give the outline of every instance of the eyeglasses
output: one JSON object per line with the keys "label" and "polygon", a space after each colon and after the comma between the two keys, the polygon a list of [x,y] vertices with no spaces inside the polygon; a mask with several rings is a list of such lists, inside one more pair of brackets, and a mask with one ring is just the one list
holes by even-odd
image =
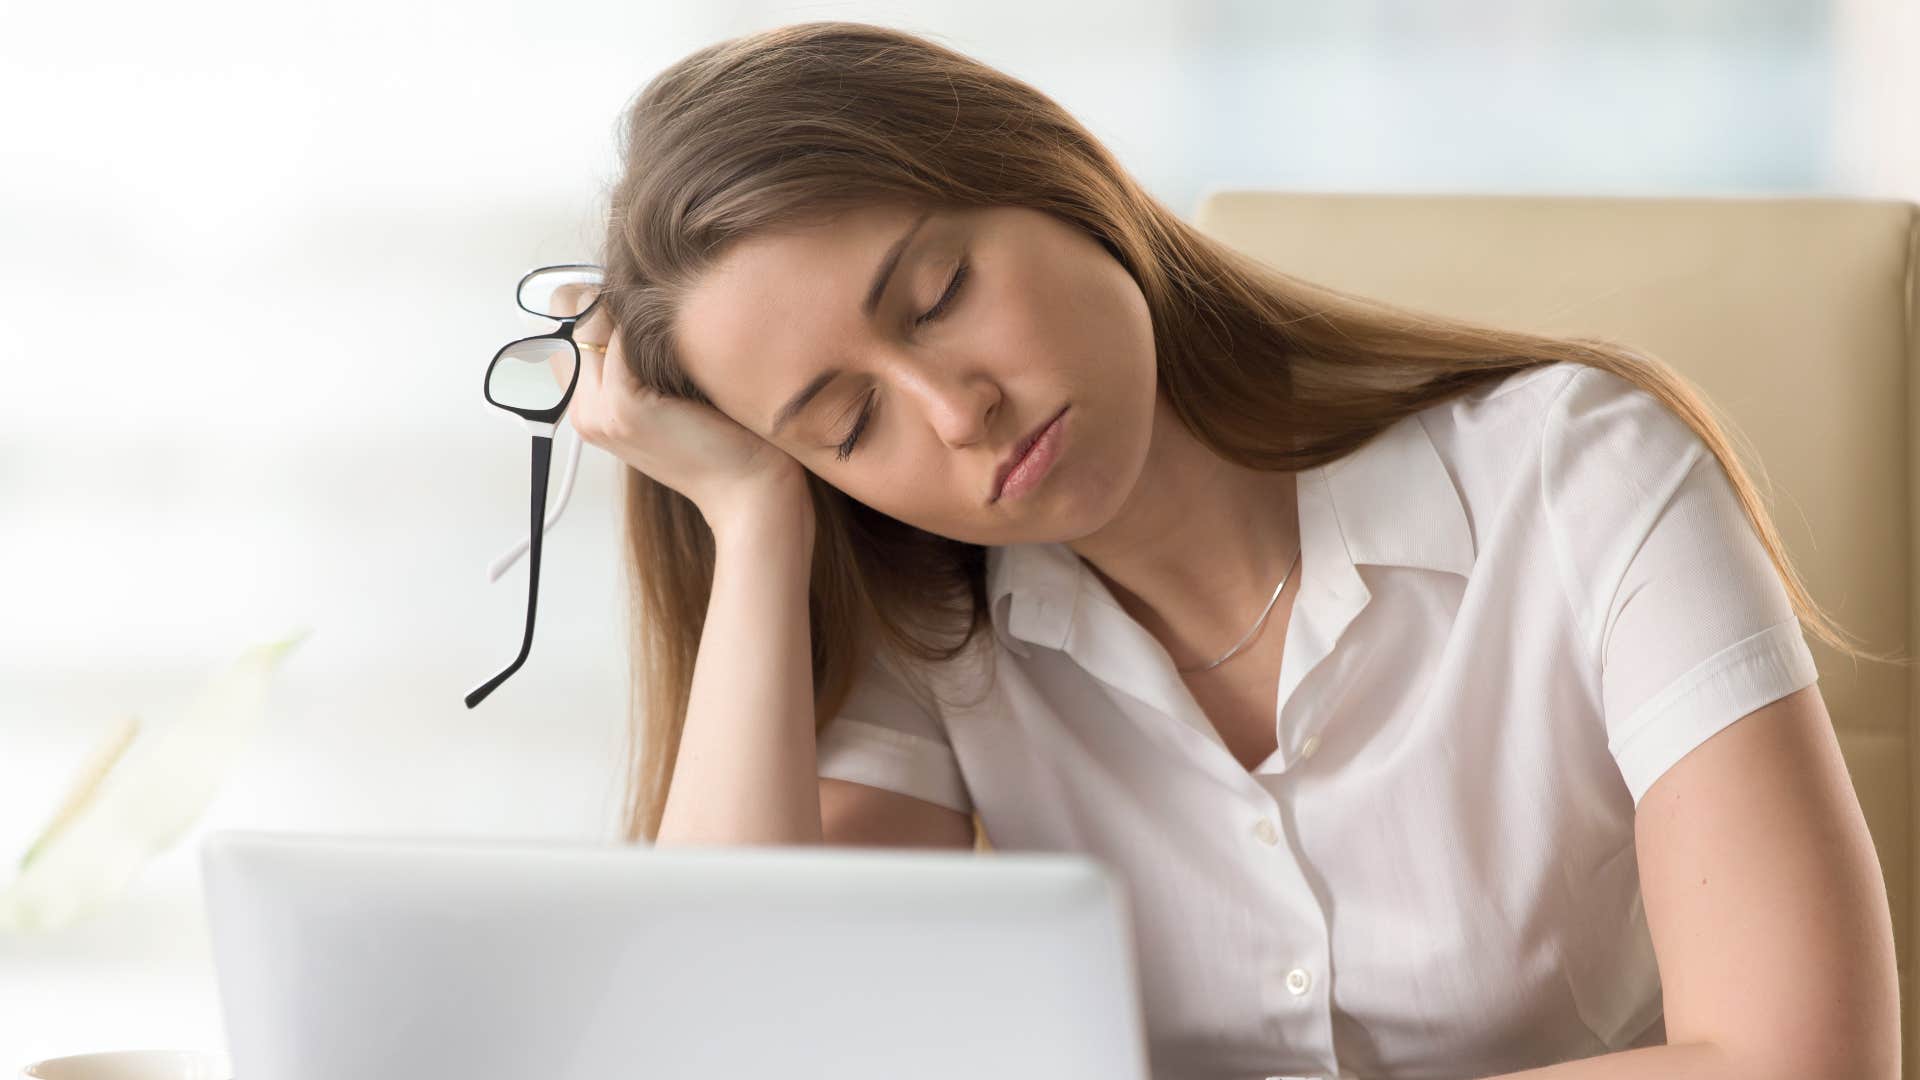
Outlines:
{"label": "eyeglasses", "polygon": [[591,264],[564,264],[536,268],[519,279],[515,302],[524,311],[561,322],[553,333],[511,341],[496,353],[487,369],[482,391],[487,402],[519,417],[532,436],[532,486],[529,536],[489,565],[489,581],[495,581],[524,553],[529,554],[529,585],[525,630],[519,654],[502,670],[463,698],[471,710],[523,665],[529,654],[534,627],[543,533],[557,522],[571,492],[580,454],[580,440],[576,431],[553,515],[546,516],[546,499],[554,432],[572,397],[580,368],[579,345],[572,339],[578,322],[596,312],[604,279],[604,268]]}

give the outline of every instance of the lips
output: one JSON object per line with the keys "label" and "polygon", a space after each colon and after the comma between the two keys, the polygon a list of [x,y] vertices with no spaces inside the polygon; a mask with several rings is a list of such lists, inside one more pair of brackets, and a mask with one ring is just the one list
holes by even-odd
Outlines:
{"label": "lips", "polygon": [[998,500],[1008,475],[1024,456],[1043,432],[1067,410],[1065,404],[1061,408],[1040,424],[1020,441],[1007,459],[1001,462],[996,471],[993,489],[993,498]]}

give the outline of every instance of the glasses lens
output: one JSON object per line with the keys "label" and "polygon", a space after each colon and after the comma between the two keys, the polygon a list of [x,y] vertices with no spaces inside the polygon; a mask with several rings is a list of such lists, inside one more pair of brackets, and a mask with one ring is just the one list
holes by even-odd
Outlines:
{"label": "glasses lens", "polygon": [[558,405],[573,379],[578,360],[577,354],[569,342],[555,338],[536,338],[513,343],[501,352],[488,371],[487,388],[492,400],[501,405],[534,410],[552,409]]}
{"label": "glasses lens", "polygon": [[581,314],[597,299],[603,280],[603,273],[598,267],[582,265],[541,268],[530,275],[520,284],[518,302],[522,308],[532,313],[559,319],[573,318]]}

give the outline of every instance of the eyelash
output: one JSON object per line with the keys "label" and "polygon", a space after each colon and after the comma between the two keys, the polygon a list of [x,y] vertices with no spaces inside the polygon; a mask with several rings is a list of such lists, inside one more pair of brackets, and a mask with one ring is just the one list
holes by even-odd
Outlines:
{"label": "eyelash", "polygon": [[[915,318],[912,323],[917,327],[939,318],[945,313],[967,275],[970,267],[969,262],[963,258],[959,264],[945,292],[927,312]],[[870,394],[864,408],[847,438],[837,447],[836,458],[843,461],[848,459],[874,413],[872,405],[874,398]]]}
{"label": "eyelash", "polygon": [[946,290],[932,308],[914,320],[914,326],[920,326],[941,316],[964,280],[969,270],[969,261],[963,258],[960,262]]}

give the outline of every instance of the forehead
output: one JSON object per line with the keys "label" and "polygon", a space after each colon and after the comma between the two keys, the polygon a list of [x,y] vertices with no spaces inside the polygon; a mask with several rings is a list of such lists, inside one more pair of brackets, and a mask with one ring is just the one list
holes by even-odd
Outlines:
{"label": "forehead", "polygon": [[[787,387],[779,372],[801,373],[829,363],[833,353],[861,333],[867,320],[861,306],[882,257],[924,211],[906,206],[871,206],[845,211],[827,222],[770,231],[735,242],[692,287],[675,318],[675,337],[683,364],[708,393],[725,406],[759,402]],[[757,388],[741,380],[770,380]]]}

